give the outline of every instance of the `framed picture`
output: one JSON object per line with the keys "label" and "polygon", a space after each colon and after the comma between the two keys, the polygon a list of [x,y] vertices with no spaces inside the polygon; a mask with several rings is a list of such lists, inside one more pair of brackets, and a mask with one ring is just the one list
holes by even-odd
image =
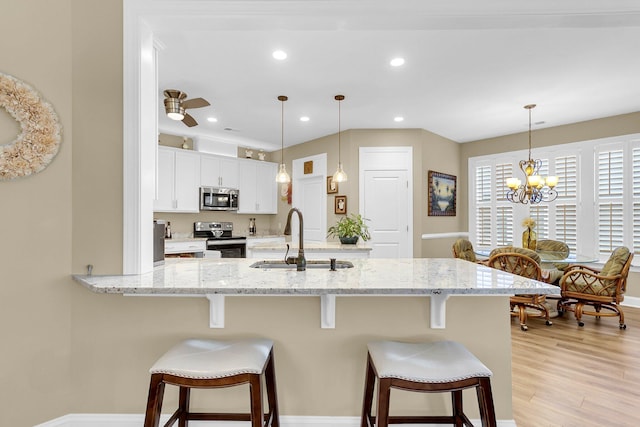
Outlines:
{"label": "framed picture", "polygon": [[428,216],[456,216],[456,176],[433,171],[428,171],[428,187],[429,191],[428,204]]}
{"label": "framed picture", "polygon": [[337,214],[346,214],[347,212],[347,196],[335,196],[334,199],[334,213]]}
{"label": "framed picture", "polygon": [[328,176],[330,177],[327,177],[327,194],[337,193],[338,191],[338,183],[333,181],[333,177],[332,176]]}

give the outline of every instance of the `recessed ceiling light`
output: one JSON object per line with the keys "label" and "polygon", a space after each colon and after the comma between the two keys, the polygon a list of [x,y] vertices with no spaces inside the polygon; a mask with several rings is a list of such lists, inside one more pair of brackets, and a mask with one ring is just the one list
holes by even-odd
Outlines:
{"label": "recessed ceiling light", "polygon": [[404,121],[404,117],[398,116],[396,117],[394,117],[394,121],[396,122],[400,122]]}
{"label": "recessed ceiling light", "polygon": [[283,60],[287,58],[287,53],[281,50],[277,50],[272,53],[273,58],[277,59],[278,60]]}
{"label": "recessed ceiling light", "polygon": [[302,116],[301,118],[300,116],[300,121],[305,122],[307,122],[311,119],[307,116]]}
{"label": "recessed ceiling light", "polygon": [[218,121],[218,119],[214,117],[209,117],[208,116],[207,121],[210,122],[214,123]]}
{"label": "recessed ceiling light", "polygon": [[405,61],[404,58],[398,57],[399,58],[395,58],[390,61],[390,65],[394,67],[398,67],[404,65]]}

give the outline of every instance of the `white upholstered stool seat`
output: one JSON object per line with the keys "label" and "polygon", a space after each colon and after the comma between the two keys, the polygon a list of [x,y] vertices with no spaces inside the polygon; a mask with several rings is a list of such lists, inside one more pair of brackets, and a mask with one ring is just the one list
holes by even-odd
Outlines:
{"label": "white upholstered stool seat", "polygon": [[[462,397],[462,389],[476,387],[481,419],[483,427],[496,426],[496,419],[490,383],[491,371],[461,344],[453,341],[441,341],[429,343],[408,343],[389,341],[379,341],[368,344],[368,356],[361,427],[386,427],[390,424],[423,423],[432,424],[450,423],[456,425],[474,426],[463,412]],[[420,392],[451,392],[453,415],[449,416],[430,415],[426,416],[389,416],[390,391],[392,388]],[[374,397],[374,388],[378,381],[377,412],[376,417],[371,414]]]}
{"label": "white upholstered stool seat", "polygon": [[[189,420],[210,421],[226,420],[231,421],[251,421],[251,427],[279,427],[279,417],[277,400],[273,354],[273,341],[266,339],[251,339],[230,341],[194,339],[185,340],[168,350],[150,369],[151,377],[144,427],[158,427],[162,405],[165,384],[180,386],[179,407],[164,426],[171,426],[178,420],[180,426],[188,426]],[[250,387],[250,413],[239,414],[233,413],[189,413],[190,388],[220,388],[248,383]],[[262,378],[264,375],[269,412],[265,415],[262,402],[263,390]]]}
{"label": "white upholstered stool seat", "polygon": [[163,373],[188,378],[220,378],[245,373],[261,374],[273,345],[272,340],[262,339],[250,339],[238,341],[218,341],[210,340],[190,339],[177,344],[164,354],[150,369],[150,374]]}

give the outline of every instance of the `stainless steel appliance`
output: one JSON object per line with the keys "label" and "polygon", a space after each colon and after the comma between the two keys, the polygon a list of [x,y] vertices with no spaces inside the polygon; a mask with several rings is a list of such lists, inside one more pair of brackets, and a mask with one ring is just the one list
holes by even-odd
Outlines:
{"label": "stainless steel appliance", "polygon": [[194,222],[194,236],[199,238],[203,237],[207,237],[207,250],[214,251],[220,251],[222,258],[246,258],[246,237],[233,237],[233,223],[229,222]]}
{"label": "stainless steel appliance", "polygon": [[200,187],[200,210],[203,211],[209,210],[222,211],[234,211],[238,210],[238,203],[239,191],[236,189],[208,187]]}

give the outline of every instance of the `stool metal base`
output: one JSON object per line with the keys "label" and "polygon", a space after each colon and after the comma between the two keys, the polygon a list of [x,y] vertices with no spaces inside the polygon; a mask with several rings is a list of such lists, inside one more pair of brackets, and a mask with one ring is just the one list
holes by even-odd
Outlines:
{"label": "stool metal base", "polygon": [[[394,378],[379,378],[377,371],[370,355],[368,355],[363,404],[363,410],[361,420],[361,427],[388,427],[389,425],[414,423],[419,424],[449,424],[459,427],[465,426],[474,427],[463,411],[462,390],[468,388],[475,387],[478,398],[482,427],[493,427],[497,425],[489,377],[476,377],[457,381],[438,383],[426,383]],[[392,388],[410,391],[431,393],[436,392],[451,392],[453,413],[451,416],[389,416],[390,393]],[[371,414],[374,397],[374,391],[376,380],[378,381],[377,412],[375,416]]]}
{"label": "stool metal base", "polygon": [[[189,421],[195,420],[202,421],[251,421],[251,427],[280,427],[273,356],[273,349],[271,349],[263,370],[265,380],[269,412],[265,414],[263,406],[263,398],[262,375],[245,373],[227,377],[195,379],[160,373],[152,374],[150,384],[144,427],[159,427],[165,384],[171,384],[179,387],[179,403],[178,408],[164,426],[169,427],[178,421],[178,427],[187,427]],[[219,388],[240,385],[249,383],[251,413],[197,413],[189,412],[190,394],[190,388]]]}

